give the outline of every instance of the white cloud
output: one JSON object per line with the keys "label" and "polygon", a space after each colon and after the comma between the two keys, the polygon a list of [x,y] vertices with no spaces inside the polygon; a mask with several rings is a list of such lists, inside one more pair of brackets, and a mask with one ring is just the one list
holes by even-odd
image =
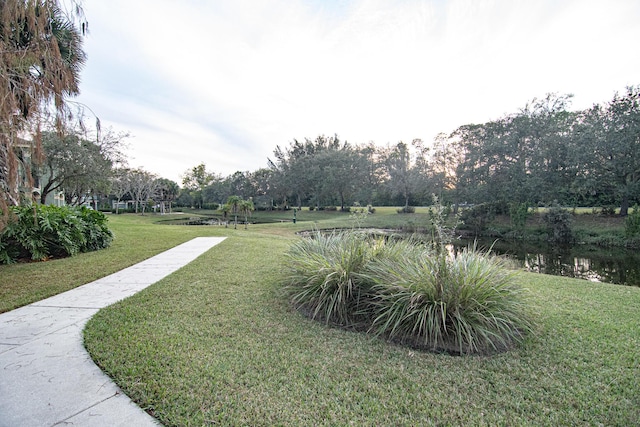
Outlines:
{"label": "white cloud", "polygon": [[292,139],[337,133],[348,141],[385,143],[421,138],[426,140],[463,124],[490,120],[523,106],[530,99],[553,91],[575,94],[575,108],[609,100],[615,91],[635,82],[640,59],[635,53],[635,42],[640,39],[640,4],[633,0],[594,1],[452,0],[257,1],[139,0],[135,2],[86,0],[85,7],[92,33],[85,46],[90,56],[80,99],[92,107],[105,122],[136,135],[132,142],[135,164],[175,180],[187,169],[205,161],[209,169],[226,175],[238,170],[253,170],[264,166],[276,145],[287,145]]}

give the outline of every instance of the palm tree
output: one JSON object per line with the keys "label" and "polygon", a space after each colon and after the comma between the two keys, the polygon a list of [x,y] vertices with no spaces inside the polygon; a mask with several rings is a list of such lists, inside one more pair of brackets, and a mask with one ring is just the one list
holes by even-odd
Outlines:
{"label": "palm tree", "polygon": [[241,197],[237,196],[230,196],[227,200],[226,205],[228,205],[230,210],[230,212],[234,214],[234,229],[237,229],[237,219],[238,211],[240,210],[240,206],[242,202],[243,201]]}
{"label": "palm tree", "polygon": [[225,228],[228,228],[228,217],[231,209],[229,205],[227,204],[223,204],[220,208],[220,209],[222,213],[225,224]]}
{"label": "palm tree", "polygon": [[[82,35],[61,10],[57,0],[2,0],[0,4],[0,209],[4,215],[0,222],[0,230],[4,227],[8,211],[8,205],[16,205],[20,203],[18,175],[19,159],[15,151],[19,132],[25,129],[27,123],[41,112],[46,112],[52,102],[57,112],[56,125],[62,131],[64,119],[69,116],[65,97],[79,94],[79,72],[87,57],[81,47]],[[35,162],[43,158],[38,125],[32,149]],[[31,165],[25,165],[28,170]]]}
{"label": "palm tree", "polygon": [[249,228],[248,227],[248,216],[250,216],[252,211],[256,209],[255,208],[252,200],[250,199],[248,200],[242,200],[240,204],[240,211],[244,214],[245,218],[245,229]]}

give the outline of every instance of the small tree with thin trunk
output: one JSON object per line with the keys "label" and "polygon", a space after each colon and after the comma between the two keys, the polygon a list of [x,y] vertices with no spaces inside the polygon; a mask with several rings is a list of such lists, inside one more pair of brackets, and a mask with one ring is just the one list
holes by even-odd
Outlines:
{"label": "small tree with thin trunk", "polygon": [[241,197],[237,196],[230,196],[227,200],[226,204],[229,206],[230,214],[231,212],[234,216],[234,229],[237,229],[237,216],[240,210],[240,208],[242,201],[243,201]]}
{"label": "small tree with thin trunk", "polygon": [[246,230],[248,227],[248,218],[251,214],[251,212],[256,209],[255,208],[252,200],[250,199],[248,200],[242,200],[240,203],[240,211],[244,214],[245,220],[244,222]]}

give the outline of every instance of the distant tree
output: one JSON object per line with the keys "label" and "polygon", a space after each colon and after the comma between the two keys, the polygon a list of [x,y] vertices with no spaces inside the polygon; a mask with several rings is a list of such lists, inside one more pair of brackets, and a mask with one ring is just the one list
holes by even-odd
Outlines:
{"label": "distant tree", "polygon": [[357,150],[356,151],[346,143],[340,147],[327,150],[317,155],[321,165],[321,172],[322,178],[317,181],[322,184],[322,193],[328,196],[333,194],[337,199],[342,210],[352,202],[353,196],[357,188],[361,186],[365,179],[364,159]]}
{"label": "distant tree", "polygon": [[500,201],[508,203],[536,203],[559,199],[567,199],[575,171],[570,162],[571,142],[570,136],[574,121],[574,116],[566,111],[571,96],[551,94],[542,99],[535,99],[519,112],[482,124],[465,125],[457,129],[451,137],[459,141],[459,151],[464,156],[457,164],[457,184],[464,188],[463,194],[469,200],[478,202],[489,201]]}
{"label": "distant tree", "polygon": [[111,192],[116,198],[116,214],[120,213],[119,212],[119,206],[121,201],[131,190],[131,183],[130,170],[127,168],[118,168],[113,170],[111,180]]}
{"label": "distant tree", "polygon": [[160,178],[156,180],[155,186],[157,190],[156,190],[160,204],[160,209],[162,214],[166,213],[166,208],[167,206],[170,214],[172,210],[172,205],[173,201],[177,198],[180,191],[179,185],[175,182],[171,180],[164,178]]}
{"label": "distant tree", "polygon": [[580,187],[609,194],[620,204],[620,216],[627,216],[631,200],[640,198],[640,86],[627,88],[623,95],[616,93],[611,101],[604,105],[596,105],[584,112],[580,117],[580,122],[576,129],[576,142],[580,149],[576,154],[578,158],[578,180]]}
{"label": "distant tree", "polygon": [[238,228],[237,227],[237,216],[240,210],[240,209],[242,202],[242,198],[238,196],[234,195],[235,196],[230,196],[227,200],[226,205],[228,208],[230,213],[234,215],[234,229]]}
{"label": "distant tree", "polygon": [[194,203],[197,208],[202,208],[204,204],[203,193],[206,187],[210,185],[215,179],[215,175],[207,171],[204,163],[202,163],[189,170],[183,175],[182,180],[183,187],[191,193]]}
{"label": "distant tree", "polygon": [[412,172],[412,163],[410,150],[408,145],[402,141],[393,146],[388,149],[385,156],[385,168],[387,176],[387,184],[393,195],[400,195],[404,202],[405,209],[408,208],[410,198],[415,188]]}
{"label": "distant tree", "polygon": [[142,169],[135,169],[130,171],[130,193],[134,201],[136,213],[141,212],[143,215],[146,207],[146,202],[153,197],[154,197],[157,189],[157,176]]}
{"label": "distant tree", "polygon": [[305,203],[319,207],[329,204],[338,204],[343,208],[354,200],[356,194],[364,196],[367,201],[373,197],[373,191],[368,183],[374,181],[375,171],[371,170],[374,149],[370,146],[367,152],[340,140],[337,135],[330,137],[321,135],[312,140],[307,138],[302,142],[295,139],[286,150],[278,146],[274,152],[274,160],[269,160],[271,179],[270,192],[286,206],[290,200],[299,208]]}
{"label": "distant tree", "polygon": [[120,157],[119,147],[121,140],[111,138],[107,140],[90,141],[73,132],[63,136],[54,131],[42,132],[42,146],[45,157],[44,161],[38,169],[38,174],[40,178],[40,202],[44,204],[48,195],[53,192],[64,191],[67,204],[74,204],[81,203],[87,194],[108,190],[111,171],[114,161]]}
{"label": "distant tree", "polygon": [[355,147],[359,154],[358,165],[358,170],[360,174],[360,182],[355,183],[355,192],[354,196],[357,201],[364,205],[373,205],[375,198],[381,189],[384,175],[384,168],[383,157],[380,150],[371,142],[367,144]]}
{"label": "distant tree", "polygon": [[246,230],[248,227],[248,218],[251,214],[251,212],[255,210],[254,204],[252,200],[248,199],[249,200],[242,200],[240,203],[239,208],[240,212],[244,215],[245,219],[244,224]]}
{"label": "distant tree", "polygon": [[231,211],[231,206],[230,208],[229,204],[225,203],[226,204],[222,204],[219,209],[222,213],[224,222],[225,224],[225,228],[228,228],[228,218]]}
{"label": "distant tree", "polygon": [[[439,201],[443,202],[447,200],[447,194],[455,193],[458,186],[458,177],[455,170],[463,159],[462,152],[456,144],[456,140],[449,135],[441,133],[434,138],[432,149],[426,167],[429,171],[429,176],[432,186],[432,193],[438,195]],[[459,202],[457,195],[453,197],[456,202]]]}
{"label": "distant tree", "polygon": [[254,204],[270,210],[273,207],[274,201],[277,197],[275,177],[276,174],[274,170],[269,168],[261,168],[251,173],[250,176],[251,185],[253,193],[252,194],[254,200]]}

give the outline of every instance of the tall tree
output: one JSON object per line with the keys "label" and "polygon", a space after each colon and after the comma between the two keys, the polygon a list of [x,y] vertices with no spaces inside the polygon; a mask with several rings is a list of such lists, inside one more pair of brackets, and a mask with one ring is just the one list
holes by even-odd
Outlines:
{"label": "tall tree", "polygon": [[551,94],[541,100],[535,99],[519,112],[483,124],[462,126],[454,132],[453,138],[458,140],[460,149],[464,156],[457,169],[458,179],[467,198],[474,202],[497,201],[517,203],[534,203],[551,201],[559,195],[566,195],[570,187],[571,175],[575,171],[570,167],[568,154],[571,130],[574,116],[566,111],[570,96]]}
{"label": "tall tree", "polygon": [[235,195],[228,197],[226,204],[228,208],[228,212],[233,214],[234,216],[234,229],[238,228],[237,227],[237,216],[240,210],[240,209],[242,202],[242,198],[236,195]]}
{"label": "tall tree", "polygon": [[113,170],[111,178],[111,192],[116,198],[116,214],[120,213],[119,212],[119,208],[121,200],[131,191],[131,177],[130,175],[131,171],[127,168],[118,168]]}
{"label": "tall tree", "polygon": [[244,224],[244,228],[247,229],[248,227],[248,216],[252,214],[250,213],[255,210],[255,207],[253,202],[250,198],[246,200],[241,200],[239,207],[240,212],[243,214],[245,219]]}
{"label": "tall tree", "polygon": [[80,201],[86,194],[107,188],[113,163],[112,156],[118,156],[117,141],[109,141],[108,150],[98,142],[89,141],[73,133],[62,136],[56,132],[49,131],[42,134],[42,144],[45,157],[44,161],[38,169],[41,190],[40,197],[40,202],[44,204],[49,194],[55,191],[63,191],[69,204],[76,200]]}
{"label": "tall tree", "polygon": [[146,202],[155,196],[157,188],[157,176],[142,169],[135,169],[130,171],[129,175],[130,179],[130,192],[135,204],[135,211],[137,214],[140,210],[144,216],[146,206]]}
{"label": "tall tree", "polygon": [[161,214],[165,214],[168,206],[168,212],[171,213],[172,209],[172,203],[178,196],[180,189],[179,185],[175,182],[171,180],[164,178],[158,178],[156,182],[157,193],[160,204],[160,210]]}
{"label": "tall tree", "polygon": [[215,175],[207,171],[204,163],[202,163],[189,170],[183,175],[182,180],[183,187],[190,192],[196,207],[202,208],[204,203],[203,194],[206,187],[210,185],[215,179]]}
{"label": "tall tree", "polygon": [[[5,0],[0,3],[0,207],[4,219],[0,221],[0,229],[4,228],[7,212],[7,204],[18,204],[20,200],[17,180],[18,160],[15,151],[19,133],[25,130],[29,121],[36,120],[30,159],[38,164],[42,158],[39,123],[53,105],[59,130],[70,113],[65,97],[79,94],[79,73],[87,57],[82,50],[82,34],[60,9],[58,0]],[[78,19],[82,18],[81,9],[77,3],[73,1]]]}
{"label": "tall tree", "polygon": [[596,105],[582,114],[580,123],[577,127],[576,136],[580,149],[577,153],[580,165],[579,181],[583,187],[611,195],[620,205],[620,215],[627,216],[631,200],[639,201],[640,196],[640,86],[627,88],[623,95],[616,93],[611,101],[604,105]]}
{"label": "tall tree", "polygon": [[410,198],[415,187],[412,178],[412,163],[410,150],[408,145],[402,141],[393,146],[388,149],[386,155],[385,163],[387,175],[387,184],[393,194],[401,196],[404,202],[405,209],[408,208]]}

